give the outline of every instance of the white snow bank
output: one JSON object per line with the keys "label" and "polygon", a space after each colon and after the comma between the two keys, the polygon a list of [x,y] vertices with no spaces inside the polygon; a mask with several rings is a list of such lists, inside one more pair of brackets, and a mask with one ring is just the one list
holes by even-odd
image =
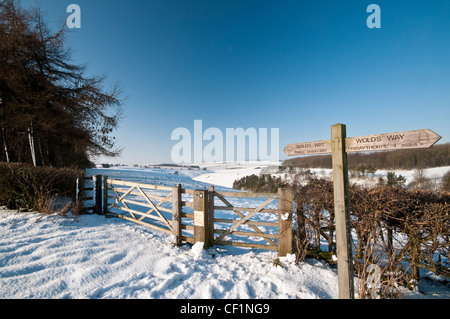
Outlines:
{"label": "white snow bank", "polygon": [[175,247],[171,244],[171,236],[119,219],[93,215],[81,216],[78,221],[56,217],[43,217],[39,215],[0,210],[0,299],[50,299],[71,298],[158,299],[245,299],[338,298],[337,271],[320,262],[312,261],[295,265],[293,256],[279,259],[283,266],[275,266],[276,253],[235,247],[215,247],[205,251],[201,242],[192,246]]}
{"label": "white snow bank", "polygon": [[229,188],[233,188],[233,182],[246,176],[254,175],[259,175],[261,171],[261,168],[235,168],[237,169],[229,170],[225,169],[219,170],[198,176],[193,178],[193,180],[210,184],[215,185],[221,186]]}

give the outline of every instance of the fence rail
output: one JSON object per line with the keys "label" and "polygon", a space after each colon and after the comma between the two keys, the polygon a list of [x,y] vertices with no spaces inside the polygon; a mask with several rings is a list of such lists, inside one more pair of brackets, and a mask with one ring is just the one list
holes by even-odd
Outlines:
{"label": "fence rail", "polygon": [[[186,189],[179,185],[172,187],[158,185],[144,184],[114,179],[110,179],[106,176],[95,176],[91,178],[78,179],[78,188],[77,199],[82,200],[92,199],[87,195],[92,192],[93,207],[89,207],[94,213],[101,214],[110,213],[117,217],[130,221],[173,235],[177,244],[203,242],[206,249],[215,245],[228,245],[277,251],[281,257],[292,252],[292,190],[286,189],[280,189],[278,194],[258,194],[238,192],[229,192],[215,191],[213,186],[206,190],[198,190]],[[85,182],[93,181],[93,187],[85,187]]]}

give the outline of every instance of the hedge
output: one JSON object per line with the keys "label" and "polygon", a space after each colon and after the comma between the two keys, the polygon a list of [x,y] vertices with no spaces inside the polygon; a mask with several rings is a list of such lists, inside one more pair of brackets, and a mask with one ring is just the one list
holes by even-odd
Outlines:
{"label": "hedge", "polygon": [[66,204],[75,198],[77,177],[81,176],[82,171],[74,168],[35,167],[27,164],[14,164],[0,163],[0,205],[5,206],[9,209],[14,209],[32,211],[36,211],[42,213],[50,213],[55,210],[59,206]]}

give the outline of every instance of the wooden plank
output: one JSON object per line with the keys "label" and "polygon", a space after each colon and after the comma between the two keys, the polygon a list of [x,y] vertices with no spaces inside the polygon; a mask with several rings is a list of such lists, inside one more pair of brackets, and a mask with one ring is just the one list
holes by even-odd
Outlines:
{"label": "wooden plank", "polygon": [[223,240],[215,242],[218,245],[224,245],[240,247],[252,248],[261,249],[274,250],[275,252],[278,248],[277,246],[260,244],[248,243],[241,242],[237,242],[233,241],[234,242],[226,241],[221,241]]}
{"label": "wooden plank", "polygon": [[[160,200],[160,201],[166,199],[165,202],[170,202],[171,200],[170,196],[165,196],[165,197],[153,194],[146,192],[147,196],[153,199]],[[119,193],[124,193],[128,191],[130,189],[115,188],[115,190]],[[141,193],[137,191],[133,191],[128,194],[137,196],[142,197]],[[167,194],[172,194],[170,193],[169,193]]]}
{"label": "wooden plank", "polygon": [[[132,204],[147,208],[150,208],[150,211],[147,212],[151,213],[153,211],[153,207],[149,204],[145,202],[143,202],[127,199],[122,199],[124,200],[120,201],[128,204]],[[163,207],[162,206],[158,206],[158,210],[173,214],[172,213],[172,209]],[[115,198],[117,197],[113,197],[111,198]]]}
{"label": "wooden plank", "polygon": [[182,202],[182,206],[185,207],[193,207],[193,202],[183,201]]}
{"label": "wooden plank", "polygon": [[188,213],[182,213],[181,215],[183,218],[194,219],[194,214]]}
{"label": "wooden plank", "polygon": [[[271,222],[253,221],[247,221],[246,225],[260,226],[273,227],[277,227],[278,229],[278,223]],[[239,220],[224,219],[216,218],[215,217],[214,222],[220,223],[224,223],[233,224],[237,222]]]}
{"label": "wooden plank", "polygon": [[[142,212],[124,207],[118,206],[116,205],[111,208],[115,208],[131,214],[134,218],[134,220],[138,220],[142,221],[145,218],[155,219],[153,220],[164,222],[159,216],[155,215],[150,215],[152,214]],[[134,217],[136,216],[134,215],[138,215],[143,216],[140,218]]]}
{"label": "wooden plank", "polygon": [[109,184],[119,185],[123,186],[138,187],[146,189],[161,190],[170,191],[173,189],[170,187],[158,185],[145,184],[132,182],[128,182],[119,180],[110,179],[108,180]]}
{"label": "wooden plank", "polygon": [[[230,206],[232,207],[226,206],[214,206],[214,210],[227,211],[232,211],[247,212],[251,211],[255,209],[255,207],[240,207]],[[276,209],[263,209],[258,213],[274,213],[278,214],[278,210]]]}
{"label": "wooden plank", "polygon": [[124,199],[120,202],[124,202],[128,204],[132,204],[142,206],[142,207],[151,208],[151,206],[147,203],[145,202],[137,201],[129,199]]}
{"label": "wooden plank", "polygon": [[181,224],[181,229],[187,230],[194,231],[194,226],[191,225]]}
{"label": "wooden plank", "polygon": [[[254,237],[271,238],[278,239],[281,237],[277,234],[271,234],[255,232],[235,231],[233,233],[228,235],[229,236],[234,235],[239,236]],[[215,229],[214,232],[217,233],[223,234],[226,230],[223,230]],[[277,245],[275,244],[274,244],[272,245]]]}
{"label": "wooden plank", "polygon": [[428,129],[423,130],[419,130],[380,134],[357,137],[349,138],[346,139],[346,152],[357,152],[380,151],[406,149],[413,149],[430,148],[442,138],[439,135]]}
{"label": "wooden plank", "polygon": [[332,158],[333,176],[334,198],[334,205],[336,232],[337,258],[338,268],[338,275],[339,295],[340,299],[354,299],[353,271],[352,252],[352,244],[350,222],[350,214],[348,204],[348,175],[347,156],[345,144],[346,144],[346,126],[342,124],[337,124],[332,127]]}
{"label": "wooden plank", "polygon": [[331,140],[325,140],[321,141],[311,142],[291,144],[287,145],[284,151],[288,156],[314,155],[321,154],[328,154],[332,152],[331,144]]}
{"label": "wooden plank", "polygon": [[232,192],[225,192],[219,191],[221,192],[214,191],[214,196],[220,195],[224,197],[241,198],[260,198],[264,199],[269,198],[276,199],[280,198],[278,194],[268,193],[252,193]]}

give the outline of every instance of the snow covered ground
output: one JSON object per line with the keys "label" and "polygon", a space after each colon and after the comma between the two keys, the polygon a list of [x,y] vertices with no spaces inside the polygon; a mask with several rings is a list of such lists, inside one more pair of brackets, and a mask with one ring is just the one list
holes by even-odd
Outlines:
{"label": "snow covered ground", "polygon": [[[101,299],[105,298],[120,299],[331,299],[338,298],[337,270],[320,261],[311,260],[295,265],[295,257],[291,255],[280,259],[281,265],[274,263],[277,257],[276,252],[244,248],[217,246],[205,251],[201,245],[174,247],[172,236],[121,219],[92,215],[84,215],[76,219],[17,212],[0,209],[0,299],[55,299],[76,298]],[[227,186],[233,177],[260,171],[256,166],[225,168],[209,166],[204,170],[178,170],[176,175],[173,170],[134,168],[119,168],[89,171],[90,174],[103,174],[113,177],[155,184],[174,185],[180,183],[189,188],[204,188],[211,184]],[[450,290],[447,286],[426,280],[420,287],[420,291],[405,292],[405,298],[433,298],[450,299]]]}
{"label": "snow covered ground", "polygon": [[174,247],[171,236],[123,220],[93,215],[86,215],[74,220],[57,217],[42,217],[38,214],[18,213],[11,211],[0,211],[0,298],[51,298],[106,298],[123,299],[127,298],[208,299],[337,298],[337,272],[321,262],[309,261],[297,266],[293,255],[280,259],[282,266],[275,266],[276,253],[259,250],[217,247],[204,251],[202,245]]}

